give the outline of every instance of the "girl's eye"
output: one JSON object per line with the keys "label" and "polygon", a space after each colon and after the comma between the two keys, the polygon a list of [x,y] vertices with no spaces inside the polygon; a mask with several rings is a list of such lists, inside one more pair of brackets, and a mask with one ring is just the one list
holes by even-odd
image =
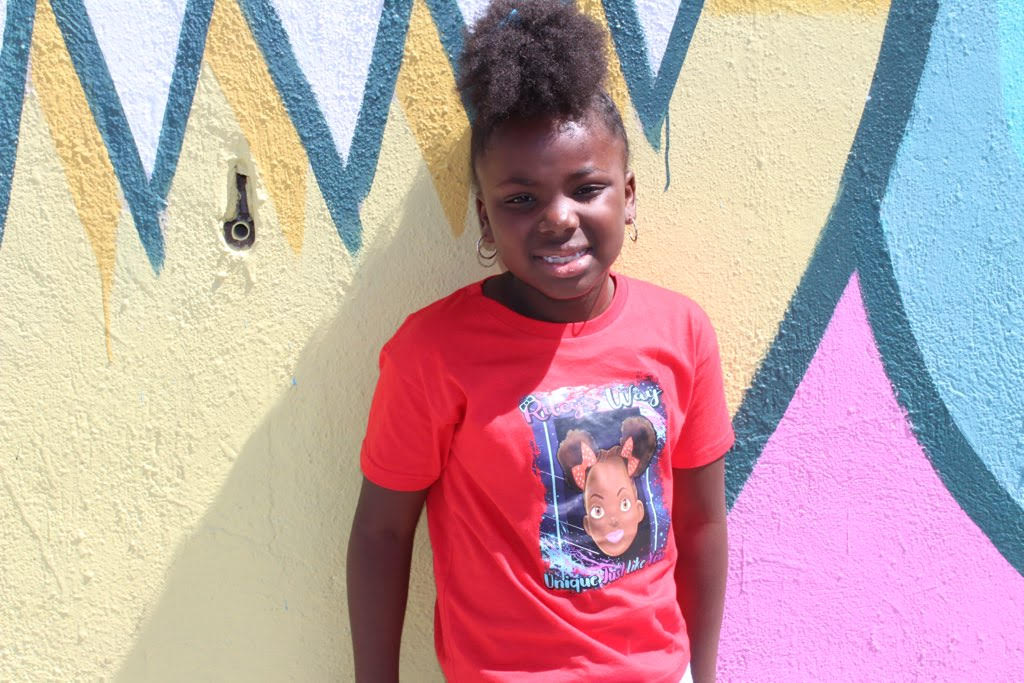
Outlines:
{"label": "girl's eye", "polygon": [[533,199],[530,196],[525,194],[520,194],[507,198],[505,201],[506,204],[511,204],[515,205],[527,203]]}
{"label": "girl's eye", "polygon": [[621,499],[619,507],[622,512],[627,512],[631,509],[632,505],[631,501],[628,499]]}
{"label": "girl's eye", "polygon": [[576,195],[583,197],[588,197],[598,193],[602,190],[602,186],[598,185],[585,185],[576,190]]}
{"label": "girl's eye", "polygon": [[600,519],[604,516],[604,512],[603,507],[596,505],[590,508],[589,514],[591,518],[596,519]]}

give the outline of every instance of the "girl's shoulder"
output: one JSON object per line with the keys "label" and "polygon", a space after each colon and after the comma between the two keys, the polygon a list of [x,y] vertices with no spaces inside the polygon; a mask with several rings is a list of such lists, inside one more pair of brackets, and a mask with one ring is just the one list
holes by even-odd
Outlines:
{"label": "girl's shoulder", "polygon": [[471,321],[477,313],[478,299],[482,297],[480,281],[462,287],[439,299],[409,314],[399,326],[392,336],[384,345],[383,350],[388,353],[406,355],[410,353],[419,356],[443,349],[444,339],[450,339],[451,335]]}
{"label": "girl's shoulder", "polygon": [[409,314],[399,327],[397,332],[411,331],[440,322],[446,322],[466,316],[470,311],[481,290],[482,281],[478,281],[459,288],[423,307]]}
{"label": "girl's shoulder", "polygon": [[674,324],[683,323],[695,329],[712,327],[710,318],[703,308],[692,298],[684,294],[650,282],[617,274],[616,278],[622,278],[629,288],[628,306],[632,317],[641,317],[652,322],[663,321]]}

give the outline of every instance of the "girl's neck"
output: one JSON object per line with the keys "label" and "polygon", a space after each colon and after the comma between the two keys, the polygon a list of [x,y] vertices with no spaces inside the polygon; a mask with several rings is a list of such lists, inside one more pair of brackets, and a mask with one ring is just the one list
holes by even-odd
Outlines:
{"label": "girl's neck", "polygon": [[593,319],[608,309],[614,299],[615,287],[614,277],[607,273],[604,281],[582,296],[571,299],[552,299],[517,278],[509,271],[489,279],[484,283],[483,292],[485,296],[526,317],[547,322],[564,323],[582,322]]}

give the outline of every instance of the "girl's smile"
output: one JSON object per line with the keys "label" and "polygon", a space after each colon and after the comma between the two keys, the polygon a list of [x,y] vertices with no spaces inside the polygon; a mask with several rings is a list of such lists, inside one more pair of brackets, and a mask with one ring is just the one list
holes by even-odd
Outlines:
{"label": "girl's smile", "polygon": [[539,319],[561,322],[586,320],[599,314],[610,304],[614,290],[608,274],[621,249],[626,223],[633,219],[635,183],[632,172],[626,170],[625,144],[593,113],[579,122],[547,118],[509,121],[497,128],[474,164],[479,190],[476,204],[484,240],[493,244],[509,274],[494,280],[486,294],[522,314]]}
{"label": "girl's smile", "polygon": [[540,260],[543,264],[547,266],[552,276],[558,278],[571,278],[582,274],[588,266],[592,265],[593,260],[590,247],[584,247],[580,249],[562,249],[552,253],[540,253],[534,255],[534,259]]}

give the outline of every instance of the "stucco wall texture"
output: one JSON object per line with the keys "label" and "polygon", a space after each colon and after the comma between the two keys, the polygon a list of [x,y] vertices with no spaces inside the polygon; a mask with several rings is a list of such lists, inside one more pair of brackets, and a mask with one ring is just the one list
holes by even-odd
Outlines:
{"label": "stucco wall texture", "polygon": [[[0,550],[0,680],[347,680],[352,674],[344,588],[344,548],[360,479],[356,460],[382,343],[410,311],[484,274],[474,260],[475,225],[466,173],[467,115],[452,85],[462,26],[480,13],[485,0],[364,0],[352,3],[272,0],[0,0]],[[707,308],[718,329],[738,443],[727,459],[732,556],[719,672],[723,680],[1014,680],[1024,672],[1024,45],[1024,14],[1017,0],[966,3],[952,0],[583,0],[582,5],[609,30],[612,92],[626,118],[638,181],[640,239],[624,248],[621,270],[687,293]],[[440,680],[433,652],[429,544],[419,535],[401,666],[407,680]],[[256,239],[249,250],[229,247],[223,229],[237,208],[236,174],[244,174]]]}

